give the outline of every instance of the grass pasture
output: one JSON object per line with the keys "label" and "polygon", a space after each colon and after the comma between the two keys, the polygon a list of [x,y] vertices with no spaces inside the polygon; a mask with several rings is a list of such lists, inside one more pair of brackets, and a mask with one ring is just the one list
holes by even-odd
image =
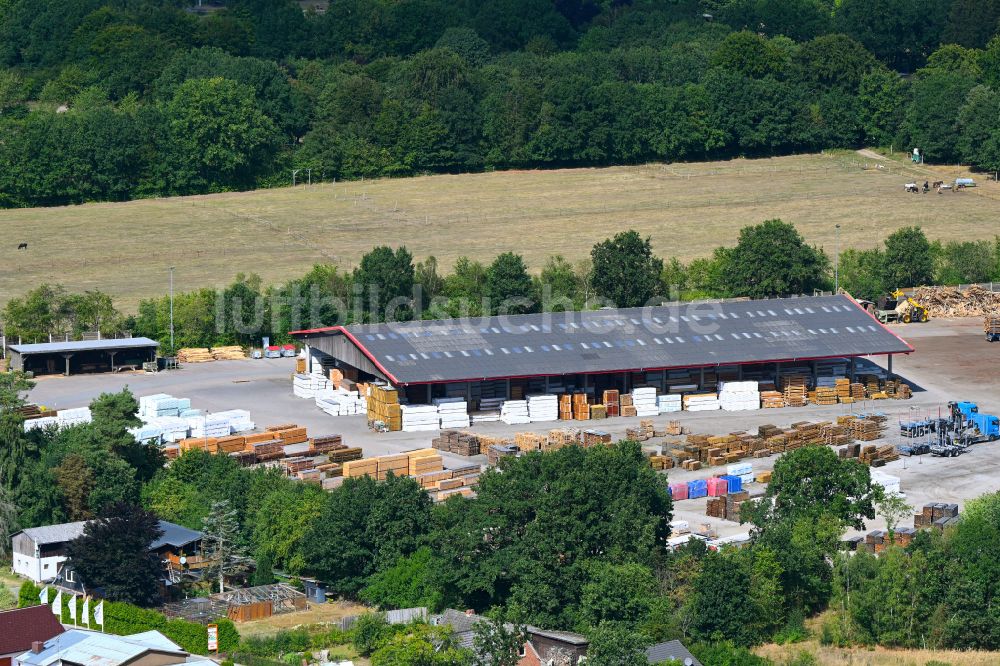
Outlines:
{"label": "grass pasture", "polygon": [[[59,283],[72,290],[100,289],[111,293],[125,310],[132,310],[140,298],[166,293],[169,266],[174,266],[177,291],[226,285],[238,272],[257,272],[270,284],[302,274],[315,262],[334,262],[349,270],[374,244],[407,245],[418,260],[434,253],[445,270],[462,254],[487,261],[507,249],[523,254],[532,270],[538,270],[548,255],[560,253],[573,261],[586,256],[594,243],[622,229],[633,228],[651,236],[658,254],[689,259],[708,254],[718,244],[733,244],[741,226],[776,217],[795,223],[809,241],[834,250],[836,223],[841,225],[841,247],[874,246],[898,227],[919,223],[932,239],[990,239],[1000,231],[997,215],[1000,186],[992,182],[962,194],[904,194],[903,182],[957,176],[959,169],[918,169],[889,160],[887,169],[861,169],[860,162],[872,159],[853,152],[720,162],[433,176],[344,183],[120,203],[0,211],[5,260],[0,261],[0,304],[44,282]],[[21,240],[30,243],[27,252],[14,249]]]}

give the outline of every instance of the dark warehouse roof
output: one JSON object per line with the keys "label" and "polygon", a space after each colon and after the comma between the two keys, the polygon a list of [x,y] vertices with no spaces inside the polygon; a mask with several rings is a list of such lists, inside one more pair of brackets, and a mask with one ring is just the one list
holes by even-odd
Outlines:
{"label": "dark warehouse roof", "polygon": [[498,317],[343,326],[292,332],[301,340],[331,335],[344,335],[396,384],[407,384],[585,373],[597,373],[802,360],[913,352],[912,347],[881,324],[846,295],[715,303],[696,303],[644,308],[522,315]]}

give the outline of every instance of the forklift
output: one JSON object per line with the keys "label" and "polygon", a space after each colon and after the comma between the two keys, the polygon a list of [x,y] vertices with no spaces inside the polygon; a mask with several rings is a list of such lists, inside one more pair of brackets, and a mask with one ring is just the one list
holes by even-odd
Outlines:
{"label": "forklift", "polygon": [[879,298],[877,302],[862,300],[858,300],[859,304],[882,323],[922,323],[928,321],[930,317],[928,309],[911,297],[907,297],[902,290],[898,289],[890,294]]}

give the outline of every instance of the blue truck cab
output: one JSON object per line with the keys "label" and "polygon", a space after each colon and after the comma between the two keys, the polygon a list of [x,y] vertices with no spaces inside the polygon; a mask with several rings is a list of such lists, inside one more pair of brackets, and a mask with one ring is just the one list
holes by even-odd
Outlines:
{"label": "blue truck cab", "polygon": [[994,441],[1000,438],[1000,418],[994,415],[973,413],[969,418],[969,421],[974,424],[982,436],[986,438],[990,441]]}
{"label": "blue truck cab", "polygon": [[966,418],[971,420],[973,415],[978,413],[978,407],[976,403],[967,401],[963,401],[955,403],[957,408]]}

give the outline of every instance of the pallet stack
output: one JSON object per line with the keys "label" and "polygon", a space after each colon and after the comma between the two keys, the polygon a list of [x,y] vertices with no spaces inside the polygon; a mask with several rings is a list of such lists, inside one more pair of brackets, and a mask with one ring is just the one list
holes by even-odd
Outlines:
{"label": "pallet stack", "polygon": [[490,445],[487,449],[487,461],[490,466],[497,466],[504,457],[513,457],[519,455],[519,448],[512,444],[496,444]]}
{"label": "pallet stack", "polygon": [[830,387],[818,386],[812,396],[813,404],[822,405],[834,405],[838,404],[839,399],[836,387]]}
{"label": "pallet stack", "polygon": [[939,503],[927,503],[922,508],[921,512],[914,515],[914,528],[928,528],[933,527],[941,529],[949,525],[952,520],[957,521],[959,514],[959,508],[957,504]]}
{"label": "pallet stack", "polygon": [[604,444],[610,444],[612,440],[611,434],[607,432],[591,429],[583,431],[582,442],[583,447],[589,447]]}
{"label": "pallet stack", "polygon": [[515,433],[514,443],[520,451],[525,453],[529,452],[542,450],[543,445],[547,445],[548,441],[546,436],[540,434],[527,432]]}
{"label": "pallet stack", "polygon": [[572,408],[574,420],[590,420],[590,407],[588,403],[588,399],[586,393],[577,393],[572,395]]}

